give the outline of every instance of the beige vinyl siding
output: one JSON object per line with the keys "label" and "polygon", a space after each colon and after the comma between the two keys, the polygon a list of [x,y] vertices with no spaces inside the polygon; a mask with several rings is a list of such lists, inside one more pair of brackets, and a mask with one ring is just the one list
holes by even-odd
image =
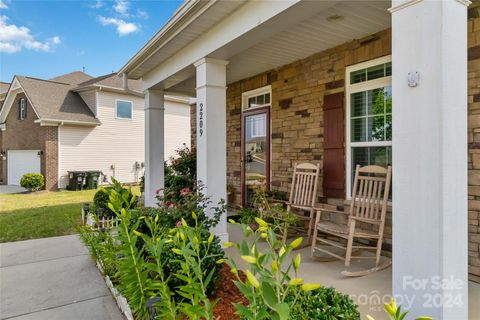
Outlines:
{"label": "beige vinyl siding", "polygon": [[[143,168],[135,169],[135,162],[144,162],[144,98],[103,91],[97,93],[98,99],[98,115],[101,125],[96,127],[91,127],[64,125],[59,128],[59,188],[65,188],[68,183],[68,176],[67,171],[88,170],[101,170],[107,177],[109,182],[111,176],[124,183],[137,182],[143,174]],[[190,146],[190,114],[188,104],[179,103],[166,100],[165,113],[165,153],[166,159],[184,143]],[[133,103],[132,119],[115,119],[115,103],[116,99],[129,101]],[[115,170],[111,170],[111,165],[115,165]]]}
{"label": "beige vinyl siding", "polygon": [[170,101],[166,98],[165,103],[165,160],[169,160],[169,158],[175,154],[175,150],[179,149],[184,144],[188,147],[190,147],[190,108],[189,104]]}
{"label": "beige vinyl siding", "polygon": [[79,93],[79,94],[95,116],[97,115],[96,104],[96,92],[95,90],[91,90],[89,91],[83,92]]}
{"label": "beige vinyl siding", "polygon": [[[144,162],[144,98],[128,95],[98,91],[98,117],[101,122],[101,126],[93,127],[71,126],[62,126],[59,130],[59,146],[60,152],[59,175],[59,188],[64,188],[68,182],[67,171],[86,170],[101,170],[109,181],[112,176],[121,182],[137,182],[143,173],[143,168],[135,169],[135,161]],[[132,120],[120,119],[115,118],[115,99],[132,101]],[[113,164],[116,170],[110,169]]]}

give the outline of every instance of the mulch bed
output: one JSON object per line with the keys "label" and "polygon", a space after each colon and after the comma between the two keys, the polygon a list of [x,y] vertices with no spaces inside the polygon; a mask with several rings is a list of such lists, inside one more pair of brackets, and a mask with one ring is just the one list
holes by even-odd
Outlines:
{"label": "mulch bed", "polygon": [[[235,285],[233,281],[236,280],[236,276],[230,272],[230,267],[225,263],[220,273],[220,277],[218,281],[217,280],[216,292],[212,299],[218,300],[214,310],[214,315],[217,320],[234,320],[241,319],[235,313],[235,308],[233,303],[241,303],[246,306],[248,303],[247,299],[244,297],[240,291]],[[245,280],[245,276],[243,272],[239,271],[239,275],[243,282]]]}

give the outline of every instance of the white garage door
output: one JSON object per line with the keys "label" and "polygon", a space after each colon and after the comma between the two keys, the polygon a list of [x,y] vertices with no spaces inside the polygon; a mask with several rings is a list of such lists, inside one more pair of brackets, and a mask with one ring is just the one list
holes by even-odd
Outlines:
{"label": "white garage door", "polygon": [[10,185],[20,185],[20,180],[22,176],[26,173],[40,173],[40,161],[39,150],[9,150],[7,153],[7,183]]}

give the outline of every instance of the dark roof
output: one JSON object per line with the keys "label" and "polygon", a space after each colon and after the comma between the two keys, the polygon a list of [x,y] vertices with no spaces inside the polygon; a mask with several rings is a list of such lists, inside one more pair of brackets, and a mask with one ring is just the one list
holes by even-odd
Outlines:
{"label": "dark roof", "polygon": [[89,80],[93,78],[93,77],[83,72],[79,71],[76,71],[62,75],[49,79],[51,81],[60,82],[73,85],[77,85],[81,83]]}
{"label": "dark roof", "polygon": [[17,78],[34,107],[40,119],[49,119],[63,121],[79,121],[100,124],[99,120],[97,119],[78,93],[71,91],[73,85],[49,80],[45,80],[28,77],[17,76]]}
{"label": "dark roof", "polygon": [[7,92],[10,85],[10,83],[2,82],[0,82],[0,94],[6,93]]}
{"label": "dark roof", "polygon": [[[81,83],[79,83],[77,89],[85,88],[91,86],[102,86],[111,87],[119,89],[123,89],[123,79],[116,74],[118,73],[113,73],[105,75],[99,77],[93,78]],[[134,80],[128,79],[128,88],[135,91],[142,92],[142,87],[141,80]]]}

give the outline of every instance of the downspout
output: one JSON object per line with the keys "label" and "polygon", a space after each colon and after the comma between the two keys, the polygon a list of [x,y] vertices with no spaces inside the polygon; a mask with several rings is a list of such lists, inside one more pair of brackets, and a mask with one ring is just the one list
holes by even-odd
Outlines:
{"label": "downspout", "polygon": [[130,90],[128,88],[128,75],[127,73],[123,73],[123,89],[126,91]]}

